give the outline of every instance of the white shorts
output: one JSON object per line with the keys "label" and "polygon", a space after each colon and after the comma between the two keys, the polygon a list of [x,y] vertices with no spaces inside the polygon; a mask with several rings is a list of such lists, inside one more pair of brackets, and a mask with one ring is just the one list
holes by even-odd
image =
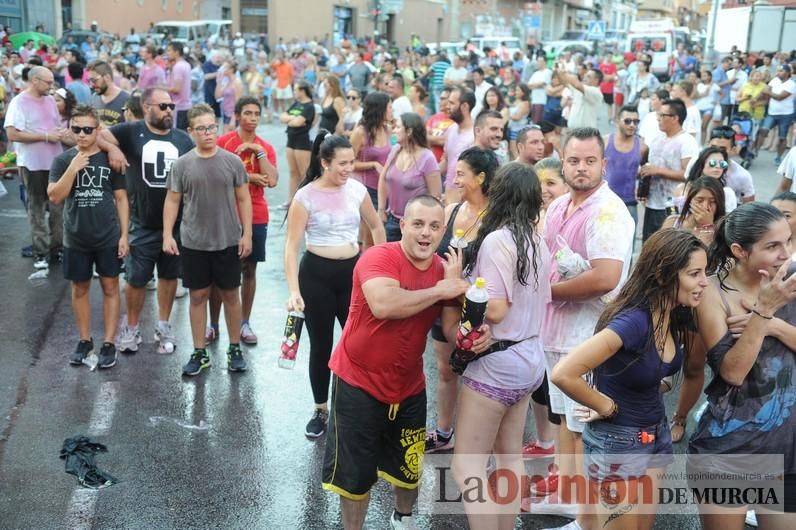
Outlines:
{"label": "white shorts", "polygon": [[275,98],[279,100],[293,99],[293,93],[292,88],[289,84],[286,88],[278,88],[278,87],[274,89],[275,93]]}
{"label": "white shorts", "polygon": [[[564,353],[545,351],[549,391],[549,403],[550,409],[553,413],[565,416],[567,429],[571,432],[582,433],[586,425],[575,417],[575,408],[581,406],[578,402],[574,401],[561,391],[557,386],[552,383],[551,376],[552,371],[555,366],[566,354]],[[584,376],[584,379],[588,381],[592,378],[590,373]]]}

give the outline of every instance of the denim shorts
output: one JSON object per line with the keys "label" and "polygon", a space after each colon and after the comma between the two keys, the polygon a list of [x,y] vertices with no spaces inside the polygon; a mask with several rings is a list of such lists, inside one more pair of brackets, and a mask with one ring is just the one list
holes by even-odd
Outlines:
{"label": "denim shorts", "polygon": [[400,241],[402,237],[402,234],[400,226],[400,219],[399,219],[390,213],[388,213],[387,218],[387,222],[385,223],[386,241],[391,242]]}
{"label": "denim shorts", "polygon": [[[587,424],[583,432],[584,460],[585,471],[591,480],[606,482],[644,476],[647,469],[664,468],[673,461],[673,449],[668,421],[664,418],[658,425],[635,427],[617,425],[607,421],[599,421]],[[655,436],[654,440],[648,443],[642,443],[641,431]]]}
{"label": "denim shorts", "polygon": [[771,130],[775,124],[778,128],[778,137],[781,139],[786,139],[788,130],[793,120],[793,114],[783,115],[769,115],[764,118],[762,129]]}

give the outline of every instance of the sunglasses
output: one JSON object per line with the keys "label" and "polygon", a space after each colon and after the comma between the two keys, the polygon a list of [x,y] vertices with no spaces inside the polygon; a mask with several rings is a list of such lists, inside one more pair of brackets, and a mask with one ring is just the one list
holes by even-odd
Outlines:
{"label": "sunglasses", "polygon": [[718,130],[713,130],[711,134],[711,138],[716,138],[731,139],[735,137],[735,131],[731,129],[716,129]]}
{"label": "sunglasses", "polygon": [[173,103],[149,103],[148,105],[154,106],[158,107],[161,111],[166,111],[167,109],[173,111],[176,107],[177,106]]}
{"label": "sunglasses", "polygon": [[729,165],[727,161],[723,160],[717,160],[713,159],[708,161],[708,165],[709,167],[714,168],[718,167],[722,169],[726,169]]}
{"label": "sunglasses", "polygon": [[623,121],[625,125],[630,125],[632,124],[639,125],[640,121],[640,119],[625,118]]}
{"label": "sunglasses", "polygon": [[350,100],[356,100],[360,98],[357,96],[347,96],[347,99]]}
{"label": "sunglasses", "polygon": [[75,126],[71,126],[71,130],[74,134],[78,134],[82,131],[85,135],[89,135],[93,133],[97,128],[97,127],[86,126],[84,127]]}

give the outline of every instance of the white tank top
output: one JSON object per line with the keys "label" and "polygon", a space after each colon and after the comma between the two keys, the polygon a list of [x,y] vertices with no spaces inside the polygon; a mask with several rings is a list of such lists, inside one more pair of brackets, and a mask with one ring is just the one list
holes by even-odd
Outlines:
{"label": "white tank top", "polygon": [[306,244],[323,247],[340,246],[349,244],[357,245],[358,241],[359,228],[361,220],[360,209],[362,202],[367,194],[365,186],[356,180],[349,178],[345,185],[335,189],[322,189],[311,183],[301,188],[296,192],[294,200],[302,204],[309,214],[306,230]]}

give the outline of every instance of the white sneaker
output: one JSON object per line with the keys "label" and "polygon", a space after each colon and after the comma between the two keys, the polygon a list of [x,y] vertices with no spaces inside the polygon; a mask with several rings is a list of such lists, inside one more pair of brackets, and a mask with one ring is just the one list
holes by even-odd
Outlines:
{"label": "white sneaker", "polygon": [[46,257],[41,257],[41,256],[36,258],[33,265],[36,270],[41,270],[48,269],[49,267],[49,263]]}
{"label": "white sneaker", "polygon": [[535,502],[531,502],[531,498],[523,498],[521,506],[522,511],[532,514],[548,515],[552,515],[574,519],[577,515],[577,505],[559,502],[558,496],[556,493],[540,498],[534,498]]}
{"label": "white sneaker", "polygon": [[123,353],[135,353],[139,350],[139,345],[142,341],[140,330],[136,329],[135,331],[126,325],[125,325],[120,329],[118,344],[119,350]]}
{"label": "white sneaker", "polygon": [[145,286],[148,291],[152,291],[157,289],[157,279],[153,277]]}
{"label": "white sneaker", "polygon": [[390,525],[391,529],[396,530],[419,530],[416,524],[413,516],[405,516],[400,519],[397,518],[397,514],[395,510],[390,518]]}
{"label": "white sneaker", "polygon": [[756,517],[755,511],[753,510],[748,510],[746,513],[745,524],[750,526],[756,528],[758,527],[758,523]]}
{"label": "white sneaker", "polygon": [[240,334],[240,338],[243,343],[247,345],[257,345],[258,339],[256,335],[253,331],[248,323],[244,323],[241,327]]}
{"label": "white sneaker", "polygon": [[189,291],[184,287],[183,286],[181,281],[179,281],[175,292],[175,298],[181,298],[187,295]]}
{"label": "white sneaker", "polygon": [[158,344],[158,353],[165,354],[173,353],[176,348],[176,341],[171,324],[167,322],[162,324],[159,322],[156,326],[154,334],[154,339]]}

